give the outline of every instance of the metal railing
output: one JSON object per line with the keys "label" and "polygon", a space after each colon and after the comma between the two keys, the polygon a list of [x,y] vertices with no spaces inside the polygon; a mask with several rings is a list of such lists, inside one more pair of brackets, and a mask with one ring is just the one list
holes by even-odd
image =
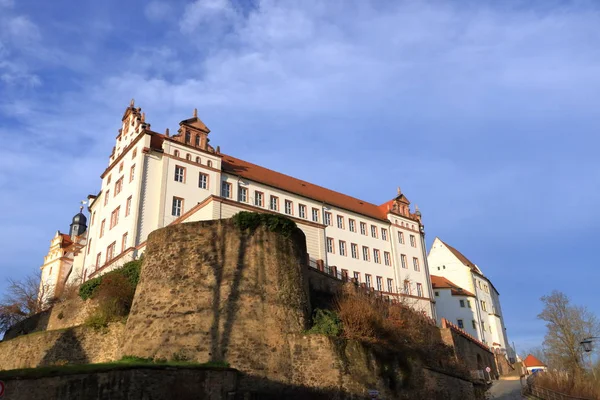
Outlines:
{"label": "metal railing", "polygon": [[526,384],[522,388],[522,396],[533,396],[538,399],[545,400],[593,400],[588,398],[573,396],[562,393],[536,385],[535,382],[535,375],[529,375],[526,380]]}

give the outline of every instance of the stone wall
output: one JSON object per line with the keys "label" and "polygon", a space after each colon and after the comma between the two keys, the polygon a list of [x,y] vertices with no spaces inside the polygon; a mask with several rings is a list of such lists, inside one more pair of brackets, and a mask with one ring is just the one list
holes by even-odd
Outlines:
{"label": "stone wall", "polygon": [[267,376],[282,370],[279,361],[287,357],[280,352],[287,347],[285,333],[304,331],[309,326],[310,306],[306,273],[306,251],[304,234],[297,228],[289,238],[260,226],[253,232],[242,232],[229,220],[213,220],[174,225],[153,232],[149,237],[140,279],[126,328],[128,333],[123,346],[123,354],[147,357],[172,359],[174,355],[199,362],[226,361],[243,371],[252,370]]}
{"label": "stone wall", "polygon": [[443,320],[443,326],[440,330],[442,339],[446,344],[453,347],[456,358],[466,364],[469,370],[483,370],[487,367],[491,367],[491,377],[496,380],[499,375],[494,355],[485,344],[478,341],[457,327]]}
{"label": "stone wall", "polygon": [[67,363],[74,364],[100,363],[119,359],[119,344],[124,328],[123,323],[116,323],[110,325],[107,329],[97,331],[84,326],[60,330],[37,332],[0,343],[0,370],[5,370],[36,367]]}
{"label": "stone wall", "polygon": [[28,318],[16,324],[6,331],[3,340],[9,340],[19,336],[41,331],[63,329],[76,326],[83,324],[88,316],[94,308],[96,304],[92,300],[84,301],[76,295],[70,298],[59,301],[49,309]]}
{"label": "stone wall", "polygon": [[130,369],[119,369],[110,371],[85,373],[32,379],[10,379],[2,378],[6,385],[5,398],[13,400],[77,400],[82,399],[91,400],[95,399],[128,400],[162,400],[166,399],[225,400],[234,398],[237,382],[237,370],[216,370],[175,368],[149,368],[137,367]]}

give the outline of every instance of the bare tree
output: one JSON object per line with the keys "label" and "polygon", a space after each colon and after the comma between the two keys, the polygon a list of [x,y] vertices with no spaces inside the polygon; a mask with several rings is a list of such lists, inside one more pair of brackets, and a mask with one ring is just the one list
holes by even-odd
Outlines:
{"label": "bare tree", "polygon": [[546,364],[548,363],[546,354],[544,349],[543,346],[536,346],[531,348],[523,350],[523,360],[527,355],[531,354],[539,360]]}
{"label": "bare tree", "polygon": [[20,280],[8,279],[9,286],[7,290],[0,301],[0,332],[4,332],[13,325],[29,316],[40,312],[47,308],[48,304],[47,300],[49,289],[48,285],[40,283],[42,277],[38,274],[31,274]]}
{"label": "bare tree", "polygon": [[600,335],[600,324],[597,318],[584,307],[571,305],[568,297],[560,291],[553,291],[550,295],[541,297],[545,307],[538,317],[546,322],[547,331],[544,342],[545,354],[549,366],[557,369],[564,370],[575,376],[581,375],[584,371],[583,350],[580,345],[581,340],[587,337]]}

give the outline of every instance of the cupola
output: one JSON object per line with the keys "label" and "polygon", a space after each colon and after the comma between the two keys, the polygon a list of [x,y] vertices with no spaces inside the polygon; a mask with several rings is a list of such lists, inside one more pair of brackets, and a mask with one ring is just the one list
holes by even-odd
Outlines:
{"label": "cupola", "polygon": [[87,220],[86,216],[82,213],[83,209],[83,206],[80,207],[80,212],[74,216],[70,225],[70,236],[73,240],[76,237],[81,235],[86,232],[87,228]]}

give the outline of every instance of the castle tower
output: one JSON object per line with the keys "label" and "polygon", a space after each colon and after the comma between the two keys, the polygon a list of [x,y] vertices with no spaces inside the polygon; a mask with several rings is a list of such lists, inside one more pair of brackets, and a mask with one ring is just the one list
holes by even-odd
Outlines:
{"label": "castle tower", "polygon": [[86,232],[87,228],[87,219],[83,213],[83,206],[80,207],[80,212],[74,216],[70,225],[70,236],[73,241],[75,238],[82,235]]}
{"label": "castle tower", "polygon": [[180,127],[177,134],[173,136],[173,139],[185,144],[213,153],[215,152],[213,147],[209,145],[210,139],[207,137],[211,130],[198,118],[197,109],[194,108],[193,117],[182,121],[179,123]]}

